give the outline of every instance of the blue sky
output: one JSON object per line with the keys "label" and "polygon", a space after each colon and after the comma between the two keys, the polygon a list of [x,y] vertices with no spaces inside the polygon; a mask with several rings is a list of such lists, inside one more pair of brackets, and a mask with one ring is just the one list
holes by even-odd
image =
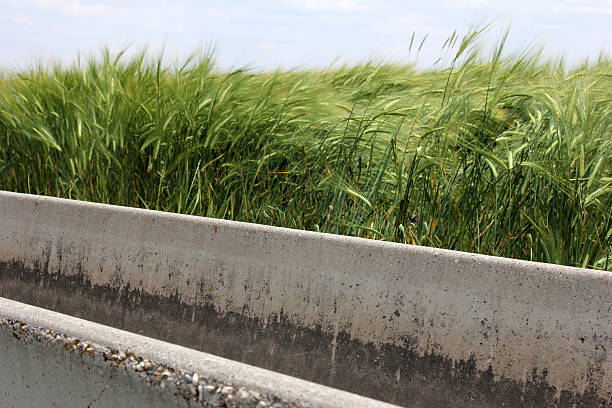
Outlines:
{"label": "blue sky", "polygon": [[[212,1],[178,0],[173,1],[139,0],[0,0],[0,66],[15,68],[40,60],[58,59],[69,63],[80,50],[81,56],[99,52],[105,44],[113,50],[125,48],[136,50],[146,44],[155,51],[164,46],[167,57],[184,57],[200,46],[215,45],[217,60],[222,67],[248,66],[265,69],[305,66],[327,66],[334,61],[354,63],[374,58],[397,62],[416,61],[427,67],[443,56],[442,43],[456,29],[461,33],[478,22],[493,22],[489,35],[483,40],[485,45],[494,43],[505,26],[511,23],[510,48],[519,50],[531,44],[545,46],[546,53],[551,56],[565,55],[568,61],[575,62],[588,58],[595,59],[602,50],[610,50],[612,42],[612,0],[515,0],[511,1],[465,0],[392,1],[358,0]],[[408,47],[414,31],[417,43],[428,33],[427,39],[419,55]]]}

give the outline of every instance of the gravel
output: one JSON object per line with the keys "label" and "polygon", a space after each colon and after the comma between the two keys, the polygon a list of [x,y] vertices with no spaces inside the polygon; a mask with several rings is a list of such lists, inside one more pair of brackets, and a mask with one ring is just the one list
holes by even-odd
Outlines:
{"label": "gravel", "polygon": [[33,341],[56,343],[60,344],[66,352],[93,357],[101,357],[110,367],[123,368],[133,373],[135,378],[139,378],[153,387],[158,387],[160,392],[171,392],[175,395],[184,399],[187,406],[221,407],[268,408],[272,407],[277,408],[296,407],[292,404],[287,404],[270,395],[264,395],[256,391],[237,386],[233,384],[206,377],[196,372],[185,371],[178,367],[170,367],[156,362],[126,350],[113,349],[82,340],[42,327],[30,326],[23,322],[7,319],[0,319],[0,326],[8,327],[12,331],[14,337],[27,343]]}

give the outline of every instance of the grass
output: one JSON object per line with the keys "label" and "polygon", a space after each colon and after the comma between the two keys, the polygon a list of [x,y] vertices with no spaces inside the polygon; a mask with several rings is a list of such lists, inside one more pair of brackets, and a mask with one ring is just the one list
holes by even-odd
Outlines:
{"label": "grass", "polygon": [[414,66],[370,63],[323,70],[260,72],[239,69],[226,73],[215,68],[212,53],[201,53],[175,66],[144,52],[132,57],[109,54],[69,66],[42,66],[0,74],[0,189],[281,226],[612,271],[612,63],[604,58],[569,69],[561,62],[541,59],[537,53],[504,55],[505,36],[491,56],[483,56],[477,46],[478,30],[461,37],[453,35],[445,46],[451,58],[445,68],[422,70]]}

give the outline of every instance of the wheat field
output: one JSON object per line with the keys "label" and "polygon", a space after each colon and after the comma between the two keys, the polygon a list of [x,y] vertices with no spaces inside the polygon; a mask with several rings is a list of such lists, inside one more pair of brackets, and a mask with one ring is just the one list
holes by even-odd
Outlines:
{"label": "wheat field", "polygon": [[545,59],[537,52],[505,54],[503,38],[494,52],[484,54],[478,44],[479,30],[460,36],[454,34],[444,46],[451,57],[445,67],[431,68],[375,62],[333,68],[266,72],[244,69],[224,71],[216,67],[213,52],[199,52],[181,62],[169,61],[145,51],[128,56],[109,52],[69,66],[46,64],[0,73],[0,189],[280,226],[612,271],[612,62],[605,58],[569,68],[562,61]]}

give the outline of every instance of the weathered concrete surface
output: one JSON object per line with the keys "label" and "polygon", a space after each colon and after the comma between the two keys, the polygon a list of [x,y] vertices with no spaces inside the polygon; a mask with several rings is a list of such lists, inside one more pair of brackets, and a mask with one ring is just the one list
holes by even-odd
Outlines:
{"label": "weathered concrete surface", "polygon": [[[206,406],[207,402],[236,407],[291,407],[328,408],[340,406],[353,407],[394,408],[388,404],[182,347],[6,299],[0,298],[0,399],[0,407],[90,407],[169,407]],[[196,372],[200,378],[195,385],[192,380]],[[149,364],[147,368],[138,368],[140,362]],[[185,373],[190,375],[189,385],[185,380]],[[206,384],[212,389],[208,393]],[[122,352],[126,355],[116,358]]]}
{"label": "weathered concrete surface", "polygon": [[612,406],[612,366],[608,352],[612,347],[612,275],[604,272],[535,263],[218,220],[10,193],[0,193],[0,296],[13,298],[287,373],[400,404],[416,406],[446,405],[467,406]]}

